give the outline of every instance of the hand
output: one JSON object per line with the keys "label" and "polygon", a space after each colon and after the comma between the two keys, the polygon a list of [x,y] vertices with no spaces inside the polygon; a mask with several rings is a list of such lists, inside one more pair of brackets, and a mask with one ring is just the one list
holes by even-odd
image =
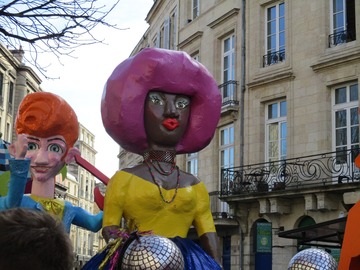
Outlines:
{"label": "hand", "polygon": [[19,134],[17,139],[15,142],[8,146],[9,153],[16,159],[24,159],[28,149],[28,140],[26,135],[24,134]]}

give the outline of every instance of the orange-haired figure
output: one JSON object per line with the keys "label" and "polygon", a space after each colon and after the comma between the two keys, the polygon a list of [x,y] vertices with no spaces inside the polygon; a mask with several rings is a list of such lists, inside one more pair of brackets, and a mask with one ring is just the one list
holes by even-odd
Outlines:
{"label": "orange-haired figure", "polygon": [[[68,202],[63,200],[54,198],[55,188],[55,177],[66,163],[70,163],[74,160],[74,156],[80,153],[78,149],[73,147],[79,135],[79,126],[76,114],[69,104],[62,98],[54,94],[46,92],[38,92],[27,95],[20,104],[16,120],[16,133],[20,136],[27,138],[27,146],[26,158],[30,160],[30,170],[32,182],[31,195],[22,195],[20,207],[31,208],[45,211],[62,220],[68,233],[72,224],[73,224],[95,232],[101,228],[103,212],[93,215],[81,208],[72,205]],[[18,155],[15,147],[10,147],[9,150],[12,156]],[[19,188],[24,190],[24,186]],[[6,209],[11,207],[2,207]]]}
{"label": "orange-haired figure", "polygon": [[[347,219],[344,237],[342,245],[341,254],[339,263],[338,270],[360,270],[360,232],[359,228],[360,214],[360,201],[358,201],[349,211]],[[355,165],[360,169],[360,157],[359,154],[355,160]]]}

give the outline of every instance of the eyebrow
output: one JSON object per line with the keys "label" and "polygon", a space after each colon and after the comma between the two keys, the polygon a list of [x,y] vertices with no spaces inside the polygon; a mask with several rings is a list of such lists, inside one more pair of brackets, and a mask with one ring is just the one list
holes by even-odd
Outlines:
{"label": "eyebrow", "polygon": [[66,141],[60,138],[52,138],[54,139],[49,139],[48,142],[56,140],[60,140],[60,141],[64,142],[65,145],[67,145]]}
{"label": "eyebrow", "polygon": [[30,139],[38,141],[39,141],[41,140],[35,137],[28,136],[27,138]]}
{"label": "eyebrow", "polygon": [[[55,140],[59,140],[63,142],[64,142],[65,146],[67,144],[66,141],[62,140],[64,139],[58,138],[51,138],[53,139],[49,139],[48,142],[55,141]],[[31,139],[36,141],[40,141],[41,140],[35,137],[29,136],[28,135],[28,139]]]}

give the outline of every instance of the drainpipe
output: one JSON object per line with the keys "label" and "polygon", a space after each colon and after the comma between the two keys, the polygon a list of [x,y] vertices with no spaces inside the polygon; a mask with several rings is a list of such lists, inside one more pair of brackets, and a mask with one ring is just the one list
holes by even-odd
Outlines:
{"label": "drainpipe", "polygon": [[[246,5],[246,0],[242,0],[241,13],[241,61],[240,65],[241,69],[240,92],[240,150],[239,148],[240,156],[240,166],[244,166],[244,98],[245,90],[246,66],[245,68],[246,60],[246,20],[246,11],[245,13]],[[244,269],[244,238],[245,236],[241,230],[241,226],[239,227],[240,235],[240,239],[241,245],[240,260],[239,268],[240,270]]]}
{"label": "drainpipe", "polygon": [[246,62],[246,24],[245,26],[246,21],[245,14],[246,16],[245,8],[246,4],[246,0],[242,0],[241,13],[241,64],[240,62],[241,70],[240,91],[240,166],[244,166],[244,98],[245,90],[246,66],[245,68]]}

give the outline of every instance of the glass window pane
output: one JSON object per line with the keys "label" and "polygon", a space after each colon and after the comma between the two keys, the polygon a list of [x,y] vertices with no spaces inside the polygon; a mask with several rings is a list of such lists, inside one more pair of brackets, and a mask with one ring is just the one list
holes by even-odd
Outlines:
{"label": "glass window pane", "polygon": [[344,28],[344,15],[341,11],[341,13],[338,13],[333,16],[334,24],[334,29],[336,29],[343,30]]}
{"label": "glass window pane", "polygon": [[284,31],[285,29],[285,19],[284,18],[280,18],[279,21],[279,31]]}
{"label": "glass window pane", "polygon": [[268,119],[278,118],[277,117],[277,105],[279,104],[275,103],[268,106]]}
{"label": "glass window pane", "polygon": [[285,7],[284,3],[281,3],[279,6],[279,16],[282,17],[285,15]]}
{"label": "glass window pane", "polygon": [[282,117],[287,115],[286,101],[282,101],[281,103],[280,101],[280,116]]}
{"label": "glass window pane", "polygon": [[223,130],[221,130],[221,144],[222,146],[226,144],[227,144],[227,130],[225,129]]}
{"label": "glass window pane", "polygon": [[192,171],[191,161],[188,161],[187,164],[187,172],[189,173],[193,172]]}
{"label": "glass window pane", "polygon": [[229,149],[225,149],[227,150],[224,150],[224,161],[223,166],[227,168],[228,166],[229,168]]}
{"label": "glass window pane", "polygon": [[281,123],[281,132],[280,130],[281,139],[282,139],[286,138],[287,134],[287,128],[286,121],[285,123]]}
{"label": "glass window pane", "polygon": [[358,117],[359,119],[358,114],[358,108],[356,107],[357,108],[353,108],[350,110],[351,120],[350,118],[351,124],[352,125],[357,125],[359,124]]}
{"label": "glass window pane", "polygon": [[336,146],[340,146],[347,145],[347,139],[346,132],[346,128],[342,128],[344,129],[340,129],[336,130]]}
{"label": "glass window pane", "polygon": [[276,7],[274,6],[275,7],[268,8],[267,13],[267,19],[268,21],[273,20],[276,18]]}
{"label": "glass window pane", "polygon": [[350,88],[350,101],[354,101],[358,100],[358,84],[354,84],[356,85],[351,85]]}
{"label": "glass window pane", "polygon": [[229,138],[230,136],[229,140],[229,143],[232,144],[234,143],[234,127],[232,127],[234,126],[230,127],[230,131]]}
{"label": "glass window pane", "polygon": [[[285,45],[285,34],[286,33],[282,32],[279,34],[279,45],[280,47],[284,47]],[[280,51],[280,48],[279,49]]]}
{"label": "glass window pane", "polygon": [[335,104],[345,103],[346,101],[346,87],[341,87],[343,88],[339,88],[335,90]]}
{"label": "glass window pane", "polygon": [[268,25],[267,33],[268,35],[275,34],[276,32],[276,21],[270,21],[272,22],[268,22],[267,27]]}
{"label": "glass window pane", "polygon": [[340,111],[337,111],[335,114],[335,127],[337,128],[341,127],[345,127],[346,125],[346,111],[344,110]]}
{"label": "glass window pane", "polygon": [[353,127],[351,129],[351,144],[354,144],[359,143],[359,127],[357,126]]}
{"label": "glass window pane", "polygon": [[226,56],[224,58],[224,70],[227,69],[229,69],[229,58],[230,57]]}
{"label": "glass window pane", "polygon": [[230,49],[230,42],[229,38],[228,38],[224,40],[224,53],[229,51]]}
{"label": "glass window pane", "polygon": [[276,37],[275,35],[271,35],[270,37],[269,35],[267,39],[268,43],[268,53],[275,52],[276,50]]}
{"label": "glass window pane", "polygon": [[220,153],[221,157],[221,167],[224,168],[225,160],[225,156],[224,158],[225,154],[224,151],[221,151],[221,155]]}
{"label": "glass window pane", "polygon": [[277,157],[278,157],[278,142],[270,142],[269,145],[269,156],[270,158]]}
{"label": "glass window pane", "polygon": [[344,10],[343,1],[344,0],[333,0],[333,8],[334,12],[338,12]]}
{"label": "glass window pane", "polygon": [[286,147],[286,140],[282,140],[281,143],[281,157],[286,157],[286,152],[287,154]]}
{"label": "glass window pane", "polygon": [[272,124],[270,124],[269,127],[269,141],[274,141],[278,140],[279,136],[277,135],[279,134],[278,131],[278,124],[276,123]]}
{"label": "glass window pane", "polygon": [[234,149],[233,147],[229,149],[229,167],[233,167],[234,165]]}

